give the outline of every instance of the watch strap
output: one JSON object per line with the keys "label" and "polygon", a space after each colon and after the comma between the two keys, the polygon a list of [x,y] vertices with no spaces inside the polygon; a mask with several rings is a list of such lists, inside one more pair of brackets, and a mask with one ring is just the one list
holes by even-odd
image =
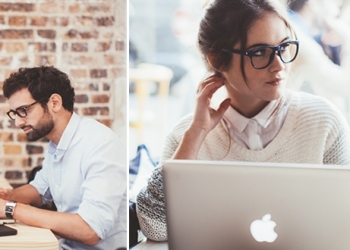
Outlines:
{"label": "watch strap", "polygon": [[12,219],[13,219],[13,216],[14,210],[16,206],[17,202],[15,201],[8,201],[5,206],[5,214],[7,218]]}

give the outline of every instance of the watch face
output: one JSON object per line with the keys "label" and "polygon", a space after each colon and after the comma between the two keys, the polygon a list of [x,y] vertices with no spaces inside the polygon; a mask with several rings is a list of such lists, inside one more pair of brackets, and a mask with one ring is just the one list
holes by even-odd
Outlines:
{"label": "watch face", "polygon": [[6,203],[5,210],[5,214],[7,218],[13,219],[13,215],[14,209],[16,205],[16,202],[10,201]]}

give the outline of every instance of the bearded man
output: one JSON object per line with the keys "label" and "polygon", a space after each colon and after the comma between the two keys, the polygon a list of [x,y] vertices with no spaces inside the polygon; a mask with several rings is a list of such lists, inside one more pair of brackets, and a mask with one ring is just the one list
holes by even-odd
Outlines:
{"label": "bearded man", "polygon": [[[126,210],[126,151],[119,138],[112,130],[95,120],[77,115],[73,110],[75,92],[67,75],[54,67],[44,67],[22,68],[4,81],[3,88],[4,95],[8,100],[10,109],[7,113],[10,119],[14,121],[16,127],[21,128],[26,135],[29,141],[35,141],[43,137],[50,139],[41,170],[30,183],[12,190],[0,188],[0,217],[6,217],[13,218],[28,225],[50,229],[60,237],[60,249],[117,249],[126,247],[126,231],[127,227]],[[49,202],[54,202],[58,211],[51,211],[37,208]]]}

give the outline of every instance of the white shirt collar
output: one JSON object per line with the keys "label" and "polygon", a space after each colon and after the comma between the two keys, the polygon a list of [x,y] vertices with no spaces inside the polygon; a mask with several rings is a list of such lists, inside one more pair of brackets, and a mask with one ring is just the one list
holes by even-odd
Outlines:
{"label": "white shirt collar", "polygon": [[265,128],[270,124],[273,119],[274,116],[277,115],[282,106],[283,102],[282,98],[279,99],[275,100],[274,100],[269,103],[263,110],[254,117],[252,118],[247,118],[242,115],[238,112],[231,106],[228,109],[225,113],[224,116],[230,123],[235,125],[234,127],[241,133],[246,127],[248,124],[250,120],[256,120],[259,124],[261,126]]}

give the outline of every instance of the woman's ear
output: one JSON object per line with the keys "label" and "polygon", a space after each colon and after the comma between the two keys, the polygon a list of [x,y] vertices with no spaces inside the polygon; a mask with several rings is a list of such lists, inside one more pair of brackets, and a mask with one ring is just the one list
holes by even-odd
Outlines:
{"label": "woman's ear", "polygon": [[49,102],[53,111],[56,112],[60,111],[62,107],[62,97],[58,94],[52,94],[49,99]]}
{"label": "woman's ear", "polygon": [[221,69],[217,68],[216,65],[216,60],[217,60],[216,56],[212,54],[208,54],[206,57],[208,64],[213,71],[215,71],[215,73],[221,73]]}

